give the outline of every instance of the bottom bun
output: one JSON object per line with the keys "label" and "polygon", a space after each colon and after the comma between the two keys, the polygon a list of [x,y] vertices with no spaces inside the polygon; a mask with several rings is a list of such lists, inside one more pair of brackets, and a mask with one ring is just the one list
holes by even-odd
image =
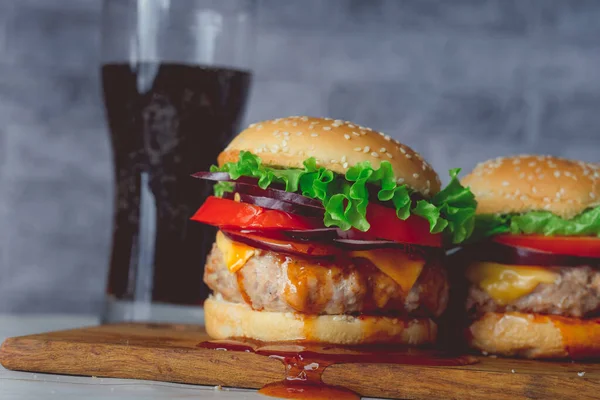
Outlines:
{"label": "bottom bun", "polygon": [[570,318],[551,315],[528,314],[516,312],[512,313],[487,313],[470,325],[468,334],[470,346],[485,353],[532,358],[558,358],[587,359],[600,357],[600,319],[584,319]]}
{"label": "bottom bun", "polygon": [[250,338],[262,341],[305,341],[323,343],[351,345],[385,343],[420,345],[435,343],[438,326],[430,319],[405,319],[376,316],[368,316],[354,317],[346,315],[313,315],[275,312],[257,311],[245,304],[233,303],[211,296],[204,304],[206,329],[209,335],[215,339],[238,337]]}

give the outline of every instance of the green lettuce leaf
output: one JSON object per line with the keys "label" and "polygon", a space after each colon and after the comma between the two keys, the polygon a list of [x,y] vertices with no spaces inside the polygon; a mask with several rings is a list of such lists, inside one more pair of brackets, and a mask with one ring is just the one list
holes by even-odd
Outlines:
{"label": "green lettuce leaf", "polygon": [[[258,178],[258,185],[263,189],[274,183],[283,184],[286,191],[299,192],[305,196],[321,200],[325,210],[324,225],[328,227],[334,226],[344,230],[355,228],[361,231],[369,231],[370,225],[365,217],[369,200],[369,185],[377,188],[377,198],[381,201],[392,202],[398,219],[405,220],[412,214],[421,216],[429,221],[431,233],[444,232],[448,240],[454,243],[459,243],[467,239],[473,230],[476,204],[474,197],[468,188],[463,188],[457,178],[459,170],[450,170],[451,180],[450,184],[431,199],[414,201],[411,197],[412,191],[404,184],[398,186],[390,163],[384,160],[378,169],[374,169],[369,162],[363,162],[350,167],[344,177],[322,167],[318,167],[315,158],[305,159],[304,168],[277,169],[262,165],[259,157],[249,152],[241,151],[238,161],[225,164],[221,167],[211,166],[211,172],[227,172],[233,180],[243,176]],[[218,187],[219,192],[215,191],[215,195],[222,194],[222,187]]]}
{"label": "green lettuce leaf", "polygon": [[217,183],[213,185],[213,189],[215,196],[220,197],[222,197],[225,192],[232,192],[234,189],[234,183],[226,181],[221,181],[223,182],[217,182]]}
{"label": "green lettuce leaf", "polygon": [[539,234],[547,236],[596,236],[600,237],[600,206],[587,210],[571,219],[564,219],[548,211],[534,211],[521,214],[499,215],[484,215],[476,217],[476,227],[473,239],[491,236],[500,233],[523,234]]}

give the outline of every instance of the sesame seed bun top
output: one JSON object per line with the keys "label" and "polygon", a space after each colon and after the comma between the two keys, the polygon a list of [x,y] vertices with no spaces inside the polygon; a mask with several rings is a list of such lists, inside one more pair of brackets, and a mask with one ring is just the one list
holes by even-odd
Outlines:
{"label": "sesame seed bun top", "polygon": [[313,156],[319,165],[340,174],[345,174],[348,168],[360,162],[369,161],[374,168],[378,168],[383,160],[390,162],[397,181],[406,185],[428,198],[440,191],[440,181],[438,175],[420,155],[409,147],[400,143],[386,135],[350,122],[325,118],[303,117],[287,117],[253,124],[237,136],[218,157],[218,165],[237,160],[241,150],[249,151],[259,156],[264,164],[276,167],[293,168],[302,168],[304,160]]}
{"label": "sesame seed bun top", "polygon": [[563,218],[569,219],[589,208],[600,205],[600,165],[550,156],[526,155],[510,157],[493,159],[480,164],[467,176],[462,180],[463,184],[470,187],[478,202],[477,214],[497,214],[520,213],[539,210],[549,211]]}

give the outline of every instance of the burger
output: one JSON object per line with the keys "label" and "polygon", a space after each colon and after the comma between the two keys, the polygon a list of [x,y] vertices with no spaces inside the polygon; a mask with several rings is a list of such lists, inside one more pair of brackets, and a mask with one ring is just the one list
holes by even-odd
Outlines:
{"label": "burger", "polygon": [[353,123],[325,118],[287,117],[253,124],[238,135],[218,157],[218,165],[193,176],[216,182],[213,193],[191,219],[219,228],[216,240],[206,261],[204,280],[214,293],[204,303],[206,330],[215,339],[241,337],[264,341],[305,341],[346,345],[384,343],[419,345],[434,343],[437,332],[436,318],[442,314],[448,302],[448,280],[443,264],[443,244],[463,242],[474,228],[475,201],[472,194],[459,183],[456,170],[451,171],[450,184],[441,191],[439,176],[417,152],[385,135]]}
{"label": "burger", "polygon": [[478,242],[464,247],[468,266],[465,271],[468,288],[466,307],[470,322],[467,335],[471,346],[486,353],[533,358],[569,358],[576,359],[600,357],[600,166],[588,163],[549,156],[522,155],[491,160],[478,165],[463,181],[474,193],[478,203],[475,233],[472,238]]}

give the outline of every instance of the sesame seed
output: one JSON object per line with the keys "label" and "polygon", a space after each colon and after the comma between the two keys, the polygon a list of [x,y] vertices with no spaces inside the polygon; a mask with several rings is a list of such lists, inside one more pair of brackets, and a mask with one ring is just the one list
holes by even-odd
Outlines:
{"label": "sesame seed", "polygon": [[346,134],[344,134],[344,138],[347,140],[350,140],[351,139],[350,135]]}
{"label": "sesame seed", "polygon": [[307,120],[308,122],[308,117],[304,116],[300,118],[301,120],[306,122]]}
{"label": "sesame seed", "polygon": [[391,137],[387,135],[385,135],[384,138],[386,141],[390,141],[391,139]]}
{"label": "sesame seed", "polygon": [[348,163],[346,162],[343,163],[343,168],[348,168]]}
{"label": "sesame seed", "polygon": [[365,127],[367,128],[363,128],[366,129],[368,131],[372,131],[372,129],[368,127]]}
{"label": "sesame seed", "polygon": [[404,178],[397,178],[396,182],[399,184],[402,184],[404,182]]}
{"label": "sesame seed", "polygon": [[379,158],[379,154],[376,152],[371,152],[371,156],[376,157],[374,158]]}
{"label": "sesame seed", "polygon": [[560,171],[554,171],[554,176],[557,178],[559,178],[561,174]]}
{"label": "sesame seed", "polygon": [[535,173],[539,173],[538,174],[541,172],[541,168],[539,167],[535,169]]}
{"label": "sesame seed", "polygon": [[536,187],[532,187],[532,191],[535,195],[537,192],[537,188]]}
{"label": "sesame seed", "polygon": [[290,134],[290,133],[286,131],[287,132],[283,132],[281,133],[285,136],[289,136]]}
{"label": "sesame seed", "polygon": [[263,128],[263,126],[264,125],[260,124],[256,126],[256,129],[259,130]]}
{"label": "sesame seed", "polygon": [[282,146],[285,147],[287,147],[288,142],[285,140],[282,141]]}
{"label": "sesame seed", "polygon": [[590,191],[589,196],[591,199],[595,199],[596,197],[595,193],[591,192]]}
{"label": "sesame seed", "polygon": [[317,133],[313,133],[312,132],[311,137],[317,137],[320,135]]}
{"label": "sesame seed", "polygon": [[409,154],[405,154],[405,157],[408,159],[412,159],[412,156]]}
{"label": "sesame seed", "polygon": [[364,153],[366,153],[370,152],[370,148],[369,146],[365,146],[363,150]]}
{"label": "sesame seed", "polygon": [[538,177],[538,179],[543,179],[545,176],[545,174],[540,174]]}
{"label": "sesame seed", "polygon": [[537,164],[536,163],[535,161],[531,161],[528,165],[531,167],[533,167]]}
{"label": "sesame seed", "polygon": [[527,175],[523,172],[522,171],[519,175],[520,180],[521,179],[525,178],[525,175]]}
{"label": "sesame seed", "polygon": [[574,203],[572,199],[568,199],[567,202],[569,204],[573,204]]}
{"label": "sesame seed", "polygon": [[328,131],[332,130],[331,129],[331,127],[327,126],[323,126],[322,129]]}
{"label": "sesame seed", "polygon": [[333,164],[336,164],[337,162],[337,160],[333,159],[332,159],[329,161]]}
{"label": "sesame seed", "polygon": [[381,147],[379,151],[385,153],[387,151],[385,147]]}
{"label": "sesame seed", "polygon": [[423,163],[422,166],[422,170],[425,171],[426,171],[427,166],[425,166],[427,165]]}
{"label": "sesame seed", "polygon": [[427,188],[429,188],[431,184],[429,179],[428,181],[427,179],[426,184]]}
{"label": "sesame seed", "polygon": [[297,137],[298,136],[300,136],[304,133],[300,131],[296,132]]}
{"label": "sesame seed", "polygon": [[543,208],[547,210],[551,208],[551,204],[545,204]]}
{"label": "sesame seed", "polygon": [[570,177],[572,175],[569,171],[565,171],[564,174],[565,176]]}
{"label": "sesame seed", "polygon": [[386,151],[385,155],[389,158],[392,159],[393,157],[394,156],[390,153],[387,153]]}
{"label": "sesame seed", "polygon": [[529,175],[527,178],[527,180],[531,181],[535,178],[534,177],[533,175]]}
{"label": "sesame seed", "polygon": [[341,157],[341,161],[344,162],[348,161],[347,160],[347,158],[345,155]]}
{"label": "sesame seed", "polygon": [[299,125],[298,124],[297,122],[293,122],[291,125],[295,127]]}
{"label": "sesame seed", "polygon": [[413,173],[413,175],[411,175],[415,178],[418,178],[419,176],[419,174],[417,173]]}
{"label": "sesame seed", "polygon": [[253,128],[257,125],[254,123],[253,123],[249,125],[249,128]]}
{"label": "sesame seed", "polygon": [[361,150],[362,152],[362,147],[357,147],[353,149],[355,150],[354,151],[360,152]]}
{"label": "sesame seed", "polygon": [[546,197],[544,197],[543,200],[545,203],[549,203],[550,202],[550,198]]}
{"label": "sesame seed", "polygon": [[366,132],[362,131],[360,131],[360,134],[363,136],[367,135],[366,134]]}
{"label": "sesame seed", "polygon": [[406,151],[403,147],[399,147],[400,152],[404,154],[406,154]]}
{"label": "sesame seed", "polygon": [[525,201],[529,198],[527,197],[529,196],[523,195],[520,197],[520,200]]}
{"label": "sesame seed", "polygon": [[509,182],[507,181],[503,181],[502,184],[504,186],[509,186]]}
{"label": "sesame seed", "polygon": [[515,159],[513,160],[513,164],[518,165],[516,164],[520,164],[520,159],[516,158],[518,159]]}
{"label": "sesame seed", "polygon": [[348,127],[351,128],[355,128],[355,125],[351,124],[348,124]]}
{"label": "sesame seed", "polygon": [[352,134],[356,136],[360,136],[361,135],[357,132],[353,131]]}

